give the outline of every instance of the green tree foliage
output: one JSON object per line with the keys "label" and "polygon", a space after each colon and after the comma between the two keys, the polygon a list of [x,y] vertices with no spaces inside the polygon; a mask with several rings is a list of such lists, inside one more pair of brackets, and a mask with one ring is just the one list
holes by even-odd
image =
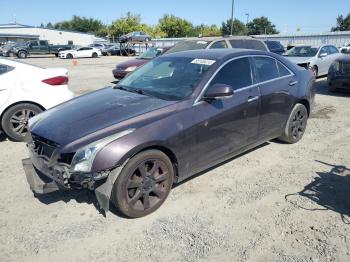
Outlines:
{"label": "green tree foliage", "polygon": [[46,26],[46,28],[53,29],[54,27],[52,23],[50,21]]}
{"label": "green tree foliage", "polygon": [[335,31],[350,31],[350,12],[345,18],[341,15],[337,17],[337,25],[330,30]]}
{"label": "green tree foliage", "polygon": [[269,34],[276,34],[280,33],[276,30],[276,26],[266,17],[262,16],[263,17],[253,19],[253,21],[247,24],[248,30],[248,34],[251,35]]}
{"label": "green tree foliage", "polygon": [[221,29],[216,25],[208,25],[202,24],[198,26],[196,26],[194,27],[192,36],[197,36],[202,35],[203,37],[208,36],[220,36],[221,34]]}
{"label": "green tree foliage", "polygon": [[[247,35],[248,30],[247,29],[246,25],[237,19],[234,19],[233,24],[233,35]],[[228,21],[222,23],[222,25],[221,29],[222,35],[230,35],[231,33],[231,19],[226,20]]]}
{"label": "green tree foliage", "polygon": [[141,23],[141,19],[140,15],[134,14],[128,12],[126,15],[118,19],[113,22],[110,28],[110,34],[114,36],[120,36],[128,33],[134,31],[141,31],[142,27]]}
{"label": "green tree foliage", "polygon": [[167,37],[182,37],[191,36],[193,33],[193,24],[188,21],[170,14],[165,14],[159,21],[158,25],[160,30],[165,33]]}
{"label": "green tree foliage", "polygon": [[[55,29],[75,31],[89,33],[95,33],[102,29],[104,26],[101,21],[91,18],[82,17],[78,16],[72,16],[74,17],[70,20],[57,23],[53,26]],[[50,22],[48,25],[51,24]]]}

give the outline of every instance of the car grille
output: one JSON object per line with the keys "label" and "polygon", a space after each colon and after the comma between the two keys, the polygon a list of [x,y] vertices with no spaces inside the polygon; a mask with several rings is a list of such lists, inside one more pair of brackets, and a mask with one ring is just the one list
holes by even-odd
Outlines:
{"label": "car grille", "polygon": [[51,158],[54,152],[59,146],[60,145],[56,143],[40,136],[36,135],[32,133],[33,145],[33,149],[36,154],[40,156],[44,156],[48,158],[49,159]]}

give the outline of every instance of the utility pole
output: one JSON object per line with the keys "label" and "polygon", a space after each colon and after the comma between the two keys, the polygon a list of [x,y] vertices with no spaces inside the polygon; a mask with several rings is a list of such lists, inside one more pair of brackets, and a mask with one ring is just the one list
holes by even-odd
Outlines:
{"label": "utility pole", "polygon": [[232,37],[233,33],[233,24],[234,20],[233,22],[234,10],[234,0],[232,0],[232,8],[231,12],[232,10],[231,15],[231,34],[230,34]]}
{"label": "utility pole", "polygon": [[248,13],[244,14],[248,17],[247,18],[246,24],[248,25],[249,21],[249,18],[250,14]]}

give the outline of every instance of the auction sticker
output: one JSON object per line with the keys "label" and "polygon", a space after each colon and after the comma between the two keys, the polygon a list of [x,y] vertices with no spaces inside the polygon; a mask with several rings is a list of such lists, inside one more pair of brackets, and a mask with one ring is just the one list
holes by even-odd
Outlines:
{"label": "auction sticker", "polygon": [[207,65],[209,66],[215,63],[216,62],[215,60],[203,59],[195,59],[191,61],[192,64]]}

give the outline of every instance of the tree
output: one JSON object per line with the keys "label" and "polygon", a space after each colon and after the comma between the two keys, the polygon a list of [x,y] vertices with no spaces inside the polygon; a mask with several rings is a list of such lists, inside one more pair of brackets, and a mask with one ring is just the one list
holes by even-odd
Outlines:
{"label": "tree", "polygon": [[270,34],[276,34],[280,33],[276,30],[276,26],[270,21],[269,21],[267,17],[261,16],[263,17],[257,18],[256,18],[251,22],[247,24],[248,30],[248,34],[251,35]]}
{"label": "tree", "polygon": [[136,14],[133,14],[129,12],[125,16],[118,19],[113,22],[110,29],[111,35],[116,36],[120,36],[128,33],[134,31],[141,31],[142,27],[141,23],[141,19],[140,15]]}
{"label": "tree", "polygon": [[198,36],[200,35],[204,37],[205,36],[220,36],[221,34],[221,29],[216,25],[208,25],[202,24],[198,26],[196,26],[194,27],[192,36]]}
{"label": "tree", "polygon": [[193,24],[188,21],[170,14],[165,14],[159,21],[158,25],[161,31],[165,33],[167,37],[184,37],[189,36],[194,33],[193,32]]}
{"label": "tree", "polygon": [[[69,30],[88,33],[94,33],[98,32],[103,28],[105,27],[100,20],[96,20],[96,19],[77,16],[74,15],[72,19],[67,21],[64,21],[56,23],[53,27],[56,29],[65,30]],[[50,22],[48,25],[48,27],[50,23],[52,27],[52,25]]]}
{"label": "tree", "polygon": [[337,18],[337,25],[330,30],[333,31],[350,31],[350,12],[345,18],[341,15],[340,14]]}
{"label": "tree", "polygon": [[[247,35],[247,30],[248,32],[246,25],[237,19],[234,19],[233,22],[233,29],[232,34],[235,35]],[[221,29],[222,35],[230,35],[231,33],[231,19],[226,20],[228,21],[222,23],[222,25]]]}
{"label": "tree", "polygon": [[52,23],[50,21],[46,26],[46,28],[53,29],[54,27]]}

